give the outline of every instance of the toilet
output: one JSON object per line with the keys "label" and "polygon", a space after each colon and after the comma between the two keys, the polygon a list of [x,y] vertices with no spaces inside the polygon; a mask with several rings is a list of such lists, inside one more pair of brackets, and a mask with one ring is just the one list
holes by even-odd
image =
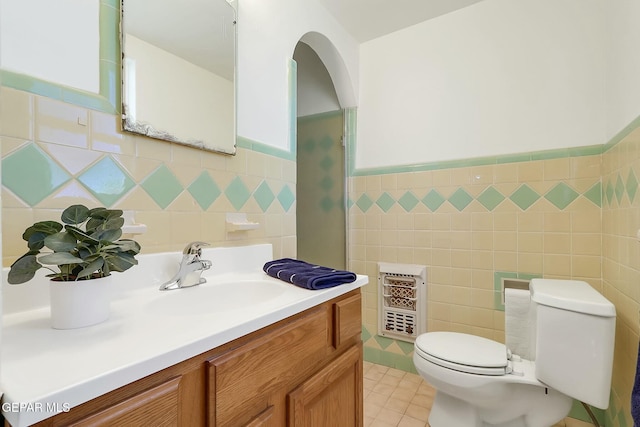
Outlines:
{"label": "toilet", "polygon": [[437,390],[429,418],[430,427],[549,427],[568,415],[574,399],[602,409],[608,408],[612,371],[616,314],[614,305],[585,282],[570,280],[532,279],[524,302],[530,304],[530,320],[524,319],[526,327],[518,331],[532,342],[529,359],[514,353],[504,344],[474,335],[452,332],[429,332],[416,337],[413,360],[418,373]]}

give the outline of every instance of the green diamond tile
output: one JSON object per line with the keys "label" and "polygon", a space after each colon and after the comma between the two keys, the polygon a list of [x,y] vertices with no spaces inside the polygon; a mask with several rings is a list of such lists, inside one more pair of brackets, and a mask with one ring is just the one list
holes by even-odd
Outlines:
{"label": "green diamond tile", "polygon": [[387,212],[395,203],[395,201],[388,193],[384,192],[376,201],[376,204],[385,212]]}
{"label": "green diamond tile", "polygon": [[331,148],[334,143],[333,139],[329,136],[327,135],[322,138],[319,144],[322,149],[326,151],[327,151]]}
{"label": "green diamond tile", "polygon": [[619,205],[622,201],[622,199],[624,192],[624,184],[620,175],[618,175],[614,189],[614,193]]}
{"label": "green diamond tile", "polygon": [[227,187],[224,192],[228,200],[229,200],[236,210],[240,210],[249,199],[251,195],[250,191],[248,189],[240,177],[236,176]]}
{"label": "green diamond tile", "polygon": [[410,191],[408,191],[403,194],[403,196],[398,199],[398,203],[402,206],[405,211],[409,212],[414,209],[417,204],[419,203],[419,199]]}
{"label": "green diamond tile", "polygon": [[347,209],[351,209],[355,204],[355,202],[350,198],[351,197],[347,198]]}
{"label": "green diamond tile", "polygon": [[334,186],[334,180],[329,176],[325,176],[319,183],[321,188],[325,191],[330,191]]}
{"label": "green diamond tile", "polygon": [[493,187],[490,186],[486,189],[478,196],[477,200],[489,211],[494,210],[506,197],[503,195]]}
{"label": "green diamond tile", "polygon": [[523,210],[527,209],[537,201],[541,196],[524,183],[509,197],[515,204]]}
{"label": "green diamond tile", "polygon": [[324,196],[320,201],[320,206],[323,212],[327,213],[331,211],[335,206],[335,203],[331,197],[327,196]]}
{"label": "green diamond tile", "polygon": [[221,191],[215,182],[211,177],[208,172],[204,171],[189,185],[188,190],[203,210],[208,209],[218,197],[222,194]]}
{"label": "green diamond tile", "polygon": [[365,342],[371,338],[372,336],[364,325],[362,327],[362,341]]}
{"label": "green diamond tile", "polygon": [[630,203],[633,203],[636,194],[638,189],[638,181],[633,171],[634,170],[630,170],[629,175],[627,179],[626,186],[626,191],[629,198]]}
{"label": "green diamond tile", "polygon": [[284,185],[280,192],[278,194],[277,198],[284,210],[287,213],[295,201],[295,195],[289,187],[288,185]]}
{"label": "green diamond tile", "polygon": [[373,202],[366,194],[362,194],[358,199],[355,204],[359,207],[362,212],[366,212],[373,204]]}
{"label": "green diamond tile", "polygon": [[321,160],[319,164],[321,168],[325,171],[328,171],[334,166],[335,162],[332,158],[331,156],[327,155]]}
{"label": "green diamond tile", "polygon": [[313,138],[309,138],[309,139],[302,141],[300,145],[303,151],[310,153],[314,150],[316,146],[316,142]]}
{"label": "green diamond tile", "polygon": [[459,211],[461,211],[469,205],[473,201],[473,197],[468,194],[463,188],[459,188],[449,197],[448,201]]}
{"label": "green diamond tile", "polygon": [[611,205],[612,200],[614,191],[610,181],[606,185],[605,191],[605,195],[607,202],[608,205]]}
{"label": "green diamond tile", "polygon": [[146,191],[159,206],[164,209],[183,191],[183,189],[180,183],[173,173],[163,164],[147,177],[143,181],[141,184],[142,188]]}
{"label": "green diamond tile", "polygon": [[579,196],[579,194],[569,186],[561,181],[548,192],[543,196],[548,200],[555,206],[560,209],[563,210]]}
{"label": "green diamond tile", "polygon": [[391,345],[394,341],[394,340],[384,337],[383,337],[379,335],[375,335],[374,338],[377,343],[384,349],[385,349]]}
{"label": "green diamond tile", "polygon": [[408,355],[412,353],[414,349],[414,343],[406,342],[398,340],[396,340],[396,343],[405,355]]}
{"label": "green diamond tile", "polygon": [[134,187],[135,183],[131,178],[111,157],[107,156],[92,166],[86,171],[81,174],[77,179],[105,206],[111,206]]}
{"label": "green diamond tile", "polygon": [[32,207],[44,199],[63,184],[70,180],[71,176],[43,151],[34,144],[30,144],[7,156],[2,162],[2,184]]}
{"label": "green diamond tile", "polygon": [[425,204],[432,212],[437,210],[446,200],[440,193],[433,189],[421,200],[423,204]]}
{"label": "green diamond tile", "polygon": [[266,212],[269,207],[275,199],[275,196],[268,184],[264,180],[254,192],[253,196],[263,212]]}
{"label": "green diamond tile", "polygon": [[589,190],[584,193],[584,196],[599,207],[602,207],[602,186],[600,182],[597,182],[596,184],[592,186]]}

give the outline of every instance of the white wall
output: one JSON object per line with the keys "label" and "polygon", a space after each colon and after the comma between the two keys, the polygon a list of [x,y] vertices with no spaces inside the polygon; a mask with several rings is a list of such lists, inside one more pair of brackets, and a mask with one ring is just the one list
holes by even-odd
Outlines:
{"label": "white wall", "polygon": [[0,68],[95,93],[99,93],[99,0],[0,0]]}
{"label": "white wall", "polygon": [[299,39],[307,33],[313,31],[321,33],[330,39],[342,57],[356,93],[358,85],[358,44],[316,0],[240,0],[238,4],[238,135],[282,149],[289,150],[289,112],[287,66]]}
{"label": "white wall", "polygon": [[606,13],[607,37],[605,61],[607,65],[607,79],[606,83],[607,91],[607,138],[611,138],[623,128],[640,115],[640,24],[640,2],[636,0],[606,0]]}
{"label": "white wall", "polygon": [[420,163],[598,144],[605,143],[605,32],[603,2],[599,0],[485,0],[471,6],[360,45],[360,101],[358,113],[358,136],[356,166],[360,168]]}

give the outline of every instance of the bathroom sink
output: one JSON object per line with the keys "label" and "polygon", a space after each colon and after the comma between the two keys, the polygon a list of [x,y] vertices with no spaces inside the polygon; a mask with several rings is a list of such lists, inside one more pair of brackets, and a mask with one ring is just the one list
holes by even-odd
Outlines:
{"label": "bathroom sink", "polygon": [[244,280],[243,279],[225,282],[207,283],[187,288],[159,292],[156,298],[149,302],[148,311],[158,314],[183,316],[192,315],[201,315],[209,312],[213,313],[254,308],[259,305],[270,303],[284,294],[290,286],[276,281],[261,279]]}

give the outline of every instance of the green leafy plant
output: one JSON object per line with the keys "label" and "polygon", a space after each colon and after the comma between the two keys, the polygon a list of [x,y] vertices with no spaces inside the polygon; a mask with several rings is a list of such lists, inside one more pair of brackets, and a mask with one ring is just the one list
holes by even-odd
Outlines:
{"label": "green leafy plant", "polygon": [[[82,205],[72,205],[63,211],[61,216],[62,224],[55,221],[40,221],[26,229],[22,236],[30,250],[11,265],[7,280],[11,284],[20,284],[31,280],[38,269],[45,267],[53,272],[46,276],[59,281],[84,280],[108,276],[113,272],[122,272],[137,264],[135,257],[140,251],[141,247],[136,241],[128,239],[120,239],[124,223],[123,210],[113,210],[102,207],[90,209]],[[58,271],[49,266],[58,266]]]}

